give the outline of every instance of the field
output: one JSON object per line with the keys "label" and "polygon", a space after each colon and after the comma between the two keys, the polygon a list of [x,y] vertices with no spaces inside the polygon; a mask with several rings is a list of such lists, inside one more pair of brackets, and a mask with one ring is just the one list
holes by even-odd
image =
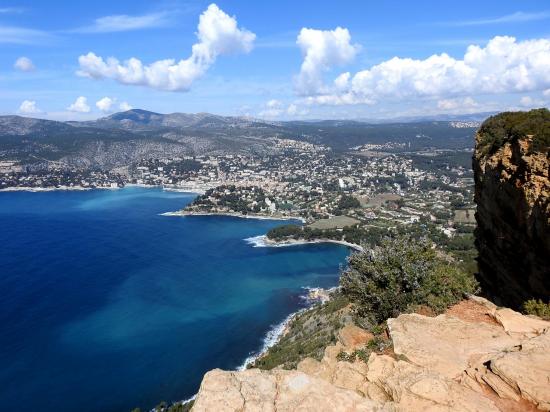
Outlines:
{"label": "field", "polygon": [[339,229],[348,226],[353,226],[361,222],[356,219],[346,216],[337,216],[327,219],[321,219],[308,226],[313,229]]}
{"label": "field", "polygon": [[456,223],[471,224],[475,224],[475,210],[473,209],[464,209],[462,210],[455,210],[454,215],[454,220]]}

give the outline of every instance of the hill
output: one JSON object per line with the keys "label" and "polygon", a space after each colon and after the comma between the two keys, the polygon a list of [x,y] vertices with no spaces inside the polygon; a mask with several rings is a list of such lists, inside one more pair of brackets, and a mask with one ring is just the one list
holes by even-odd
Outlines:
{"label": "hill", "polygon": [[278,139],[283,138],[325,145],[337,152],[349,150],[354,147],[369,143],[378,144],[389,142],[402,143],[402,150],[417,150],[429,148],[463,148],[473,146],[473,125],[450,121],[374,124],[357,121],[340,121],[332,120],[308,122],[270,122],[242,117],[221,116],[207,113],[188,114],[184,113],[162,114],[139,109],[132,109],[91,121],[77,122],[63,122],[15,116],[0,116],[0,160],[8,160],[38,168],[47,166],[48,162],[56,161],[57,166],[110,169],[131,164],[143,158],[162,158],[182,156],[227,153],[264,153],[272,151]]}

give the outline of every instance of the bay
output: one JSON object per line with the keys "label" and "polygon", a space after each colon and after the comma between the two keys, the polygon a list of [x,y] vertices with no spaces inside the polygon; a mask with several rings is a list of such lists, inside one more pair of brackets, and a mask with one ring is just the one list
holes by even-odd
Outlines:
{"label": "bay", "polygon": [[304,307],[304,287],[329,287],[337,285],[339,270],[349,252],[345,247],[332,244],[304,245],[280,248],[254,247],[244,239],[264,234],[282,222],[217,216],[197,217],[165,217],[161,213],[180,209],[194,198],[194,194],[133,187],[116,190],[109,190],[0,193],[0,409],[24,411],[48,410],[65,411],[129,411],[136,406],[146,410],[162,400],[173,401],[191,396],[197,391],[204,373],[212,368],[235,369],[251,354],[260,349],[267,332],[293,312]]}

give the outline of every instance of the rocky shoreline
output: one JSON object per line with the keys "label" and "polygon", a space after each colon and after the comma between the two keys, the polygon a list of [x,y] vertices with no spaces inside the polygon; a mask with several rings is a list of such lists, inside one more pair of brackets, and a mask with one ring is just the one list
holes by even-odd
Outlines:
{"label": "rocky shoreline", "polygon": [[338,240],[323,238],[311,240],[301,239],[295,239],[275,240],[269,239],[266,235],[257,236],[257,237],[246,239],[257,247],[283,247],[313,244],[331,243],[345,246],[360,252],[364,250],[362,246],[352,243]]}
{"label": "rocky shoreline", "polygon": [[181,211],[167,212],[163,213],[160,215],[167,216],[224,216],[242,218],[248,219],[269,220],[279,220],[283,221],[294,220],[299,220],[305,222],[304,218],[297,216],[276,216],[260,214],[250,214],[244,215],[240,213],[232,212],[202,212],[179,210]]}
{"label": "rocky shoreline", "polygon": [[47,187],[36,187],[18,186],[9,187],[0,189],[0,192],[22,192],[20,191],[29,192],[40,192],[63,191],[84,191],[97,189],[106,190],[114,190],[119,188],[103,187],[98,187],[90,188],[92,187],[74,186],[63,186],[55,187],[57,186]]}

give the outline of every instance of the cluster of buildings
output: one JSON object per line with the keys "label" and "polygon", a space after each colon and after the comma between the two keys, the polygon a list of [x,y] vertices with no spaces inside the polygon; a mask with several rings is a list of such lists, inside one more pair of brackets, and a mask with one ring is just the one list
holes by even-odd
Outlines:
{"label": "cluster of buildings", "polygon": [[[348,216],[364,226],[389,227],[417,222],[423,219],[438,223],[446,236],[452,236],[455,224],[454,209],[473,210],[473,180],[471,170],[450,163],[433,167],[426,167],[430,162],[416,162],[409,152],[383,152],[384,145],[364,145],[349,152],[336,153],[324,146],[290,140],[280,139],[275,150],[267,154],[237,153],[224,153],[216,155],[190,156],[159,159],[145,159],[116,173],[110,172],[78,170],[53,170],[37,172],[25,172],[13,168],[18,165],[5,162],[0,163],[0,189],[10,187],[121,187],[128,183],[161,186],[206,193],[201,199],[201,211],[222,212],[253,213],[277,217],[290,216],[303,218],[310,223],[339,216]],[[435,158],[439,154],[426,152],[415,155]],[[230,195],[231,202],[220,201]],[[453,153],[445,152],[446,158],[451,158]],[[236,204],[240,210],[231,210]],[[358,202],[349,202],[352,197]],[[238,196],[242,201],[236,203]]]}
{"label": "cluster of buildings", "polygon": [[115,172],[82,170],[78,169],[72,170],[50,170],[26,171],[20,169],[0,170],[0,190],[27,189],[52,189],[56,188],[69,189],[117,188],[124,186],[126,181],[124,176]]}

